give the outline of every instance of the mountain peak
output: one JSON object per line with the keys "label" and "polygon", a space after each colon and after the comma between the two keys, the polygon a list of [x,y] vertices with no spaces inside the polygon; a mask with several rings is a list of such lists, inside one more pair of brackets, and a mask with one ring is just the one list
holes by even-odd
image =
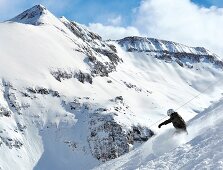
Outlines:
{"label": "mountain peak", "polygon": [[53,16],[54,15],[50,13],[43,5],[39,4],[40,5],[36,5],[29,9],[28,9],[15,17],[9,20],[9,21],[22,23],[26,24],[39,25],[46,23],[44,19],[43,20],[44,16],[49,15]]}
{"label": "mountain peak", "polygon": [[39,5],[36,5],[30,8],[31,9],[38,11],[38,10],[41,11],[47,10],[46,7],[45,7],[41,4],[37,4]]}

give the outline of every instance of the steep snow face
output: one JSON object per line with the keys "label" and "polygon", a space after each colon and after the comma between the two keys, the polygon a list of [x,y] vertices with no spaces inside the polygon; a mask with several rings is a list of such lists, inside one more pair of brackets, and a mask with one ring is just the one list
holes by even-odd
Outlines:
{"label": "steep snow face", "polygon": [[188,123],[188,129],[189,135],[178,135],[174,136],[172,130],[168,130],[144,144],[144,145],[131,152],[128,154],[113,161],[111,161],[95,169],[104,169],[105,167],[109,169],[140,169],[144,170],[151,169],[182,169],[186,170],[195,169],[222,169],[223,167],[222,160],[223,162],[223,142],[222,138],[223,132],[223,118],[222,114],[223,104],[223,99],[222,99],[212,105],[201,112]]}
{"label": "steep snow face", "polygon": [[[15,64],[10,73],[6,68],[2,68],[1,72],[4,78],[11,73],[10,78],[15,77],[23,73],[29,74],[23,77],[30,76],[30,71],[34,73],[31,76],[35,76],[37,82],[39,76],[52,76],[59,81],[67,79],[75,78],[82,82],[92,83],[92,76],[107,76],[109,72],[115,71],[116,66],[121,60],[116,53],[115,47],[103,42],[99,36],[87,30],[82,26],[79,25],[75,27],[74,22],[69,22],[64,18],[60,21],[41,5],[37,5],[14,18],[9,22],[2,23],[0,28],[2,33],[6,32],[2,37],[0,42],[2,49],[1,54],[5,57],[2,62],[7,65]],[[31,21],[29,18],[23,18],[22,16],[28,16],[32,14],[33,17]],[[50,70],[50,75],[46,75],[45,70]],[[40,23],[40,21],[43,25],[34,24],[35,26],[29,24]],[[19,23],[25,23],[29,25],[19,24]],[[7,62],[13,59],[12,63]],[[15,51],[10,49],[19,49]]]}
{"label": "steep snow face", "polygon": [[46,24],[61,25],[61,24],[55,16],[43,6],[41,5],[37,5],[23,12],[17,16],[7,21],[10,22],[16,22],[26,24],[39,25]]}
{"label": "steep snow face", "polygon": [[122,62],[122,59],[117,56],[116,52],[117,52],[115,47],[114,45],[103,42],[100,36],[88,30],[82,25],[75,22],[68,21],[65,17],[60,18],[61,21],[73,34],[84,42],[83,45],[79,45],[79,47],[78,51],[83,53],[87,55],[89,59],[85,61],[89,64],[90,68],[91,66],[91,71],[92,75],[96,76],[97,75],[104,76],[108,76],[108,72],[109,73],[116,70],[116,65],[120,62]]}
{"label": "steep snow face", "polygon": [[[80,24],[69,21],[65,18],[58,19],[42,6],[35,6],[13,21],[9,21],[0,24],[0,57],[1,61],[0,76],[0,169],[90,169],[104,162],[118,157],[129,152],[146,141],[157,132],[156,125],[151,127],[153,123],[165,117],[167,108],[177,108],[201,92],[203,93],[201,99],[192,101],[179,110],[184,119],[188,120],[196,115],[202,110],[220,98],[223,87],[219,83],[223,76],[222,69],[209,60],[201,60],[199,56],[215,56],[210,55],[182,53],[175,52],[169,53],[170,57],[162,57],[164,52],[138,51],[127,51],[115,41],[107,42],[102,41],[99,35],[93,33]],[[173,54],[184,60],[183,65],[173,59]],[[199,62],[188,62],[192,54],[192,59],[199,58]],[[31,20],[23,16],[33,15],[37,15]],[[214,61],[221,63],[216,57]],[[211,87],[204,91],[209,86]]]}

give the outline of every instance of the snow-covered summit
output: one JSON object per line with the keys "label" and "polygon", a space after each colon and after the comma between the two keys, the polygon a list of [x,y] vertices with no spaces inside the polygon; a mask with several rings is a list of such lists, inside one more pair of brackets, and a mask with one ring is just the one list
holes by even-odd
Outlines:
{"label": "snow-covered summit", "polygon": [[170,41],[156,39],[154,38],[141,37],[135,36],[131,36],[133,37],[126,37],[120,40],[118,40],[118,43],[128,51],[148,52],[161,52],[180,53],[192,53],[198,55],[213,55],[213,53],[202,47],[189,47],[185,45]]}
{"label": "snow-covered summit", "polygon": [[[21,62],[21,65],[10,71],[14,75],[18,74],[18,69],[26,69],[25,73],[31,72],[27,68],[23,66],[23,58],[27,58],[24,61],[28,62],[32,69],[35,68],[42,70],[46,69],[50,71],[48,73],[59,81],[70,78],[76,78],[83,82],[86,78],[88,82],[92,82],[92,76],[100,75],[101,76],[105,76],[110,72],[114,71],[116,66],[121,59],[116,55],[115,47],[104,42],[102,40],[100,36],[90,31],[84,26],[75,22],[71,22],[64,17],[60,18],[55,17],[51,12],[41,5],[37,5],[20,14],[7,22],[2,23],[0,29],[3,32],[8,31],[4,35],[5,39],[3,44],[1,45],[2,49],[1,52],[6,54],[8,57],[8,61],[5,62],[10,64],[9,59],[15,61]],[[23,42],[20,49],[19,47],[16,53],[9,49],[18,47],[19,42]],[[44,60],[45,62],[39,66],[34,61],[41,61]],[[3,74],[4,76],[9,75],[5,68],[1,68],[8,74]],[[30,36],[35,44],[29,42]],[[16,38],[16,34],[21,36],[20,38]],[[15,37],[15,39],[6,37]],[[26,55],[24,55],[24,51],[26,51]],[[28,29],[27,25],[29,25],[31,24]],[[18,30],[20,30],[18,34]]]}
{"label": "snow-covered summit", "polygon": [[56,22],[58,25],[58,19],[49,11],[42,5],[36,5],[29,9],[28,9],[15,17],[7,21],[22,23],[25,24],[39,25],[46,24],[51,24],[55,25]]}

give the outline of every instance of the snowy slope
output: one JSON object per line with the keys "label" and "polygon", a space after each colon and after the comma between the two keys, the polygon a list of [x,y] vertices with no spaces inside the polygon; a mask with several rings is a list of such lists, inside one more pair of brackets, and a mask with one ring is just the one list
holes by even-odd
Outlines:
{"label": "snowy slope", "polygon": [[188,129],[189,135],[181,135],[173,136],[173,130],[168,130],[156,137],[150,140],[146,143],[141,146],[128,154],[107,163],[95,169],[152,169],[222,169],[223,167],[222,160],[223,162],[223,147],[222,142],[223,124],[222,108],[223,110],[223,99],[222,99],[212,105],[208,108],[201,112],[188,123]]}
{"label": "snowy slope", "polygon": [[[155,125],[151,127],[153,123],[164,117],[167,109],[172,108],[177,108],[201,92],[213,83],[198,99],[192,101],[178,111],[187,121],[219,99],[223,88],[219,81],[223,78],[222,63],[214,54],[203,48],[194,48],[167,41],[148,39],[153,46],[144,43],[145,38],[137,37],[130,37],[116,41],[104,42],[100,36],[88,30],[85,26],[69,21],[63,17],[59,19],[41,5],[37,5],[10,20],[0,24],[0,58],[1,62],[0,75],[0,168],[5,169],[91,169],[109,160],[114,159],[129,152],[133,153],[138,152],[137,146],[142,144],[142,148],[152,141],[150,137],[155,133],[159,133]],[[134,45],[134,50],[128,50]],[[159,49],[161,45],[165,47]]]}

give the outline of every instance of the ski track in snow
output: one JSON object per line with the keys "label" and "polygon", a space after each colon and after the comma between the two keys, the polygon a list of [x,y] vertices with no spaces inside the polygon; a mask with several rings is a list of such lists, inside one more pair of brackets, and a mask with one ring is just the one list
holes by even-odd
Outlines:
{"label": "ski track in snow", "polygon": [[164,133],[159,134],[138,148],[128,154],[121,157],[116,160],[108,162],[94,170],[101,170],[106,168],[114,170],[117,169],[128,170],[141,169],[139,170],[157,169],[161,170],[165,169],[169,170],[180,169],[188,170],[209,169],[223,169],[223,137],[222,139],[223,131],[223,116],[222,112],[223,108],[223,100],[220,100],[196,116],[192,120],[188,122],[188,135],[183,134],[177,135],[173,135],[174,130],[170,129],[163,132]]}

